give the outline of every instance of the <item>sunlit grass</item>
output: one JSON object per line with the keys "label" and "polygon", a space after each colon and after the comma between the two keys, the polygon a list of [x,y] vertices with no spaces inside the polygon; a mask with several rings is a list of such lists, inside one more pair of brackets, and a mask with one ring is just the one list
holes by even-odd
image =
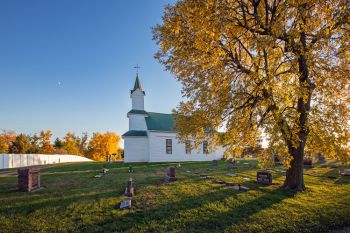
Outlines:
{"label": "sunlit grass", "polygon": [[[345,177],[334,179],[327,178],[328,175],[338,175],[339,169],[317,167],[305,170],[306,192],[294,193],[281,189],[279,185],[262,186],[255,183],[256,169],[256,161],[250,160],[251,168],[241,162],[238,169],[228,171],[224,162],[220,161],[218,167],[212,167],[210,162],[183,163],[181,169],[177,169],[178,181],[165,185],[162,181],[169,163],[146,164],[142,163],[133,165],[134,173],[128,174],[128,165],[120,163],[105,164],[111,171],[100,179],[93,178],[103,167],[104,163],[81,163],[43,169],[41,172],[44,189],[31,193],[21,193],[16,191],[17,179],[15,175],[0,176],[0,232],[324,232],[344,226],[350,226],[350,179]],[[118,204],[125,199],[121,194],[125,188],[129,176],[133,177],[136,194],[132,199],[134,205],[131,210],[118,210]],[[246,193],[241,193],[229,187],[223,187],[193,174],[194,171],[211,175],[216,179],[240,183],[252,189]],[[276,183],[283,184],[284,173],[279,169],[270,170]],[[236,173],[237,177],[228,177],[226,173]],[[191,170],[192,174],[185,171]]]}

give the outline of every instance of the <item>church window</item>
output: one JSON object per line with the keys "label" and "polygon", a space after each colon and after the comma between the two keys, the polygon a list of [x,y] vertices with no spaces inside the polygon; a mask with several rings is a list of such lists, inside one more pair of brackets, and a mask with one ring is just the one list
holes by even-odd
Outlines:
{"label": "church window", "polygon": [[166,139],[166,153],[168,154],[172,154],[172,139]]}
{"label": "church window", "polygon": [[185,143],[185,148],[186,154],[191,154],[191,141],[187,140]]}

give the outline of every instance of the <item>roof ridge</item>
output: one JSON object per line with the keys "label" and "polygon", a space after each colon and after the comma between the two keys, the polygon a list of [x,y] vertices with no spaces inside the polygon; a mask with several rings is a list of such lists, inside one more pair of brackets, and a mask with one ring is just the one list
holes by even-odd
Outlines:
{"label": "roof ridge", "polygon": [[158,114],[171,115],[175,115],[172,113],[165,113],[153,112],[147,111],[147,113],[154,113]]}

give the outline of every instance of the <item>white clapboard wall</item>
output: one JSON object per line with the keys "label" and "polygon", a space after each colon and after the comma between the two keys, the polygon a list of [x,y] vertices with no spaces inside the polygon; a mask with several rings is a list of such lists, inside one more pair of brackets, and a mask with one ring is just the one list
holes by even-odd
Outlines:
{"label": "white clapboard wall", "polygon": [[14,168],[30,166],[37,165],[53,164],[57,163],[78,162],[84,162],[93,161],[89,159],[81,156],[71,155],[58,155],[36,154],[0,154],[0,169],[7,168]]}

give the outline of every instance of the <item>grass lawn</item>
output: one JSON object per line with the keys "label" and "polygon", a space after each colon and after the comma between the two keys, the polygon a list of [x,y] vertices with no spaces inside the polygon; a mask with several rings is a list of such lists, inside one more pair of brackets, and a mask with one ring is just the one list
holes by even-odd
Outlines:
{"label": "grass lawn", "polygon": [[[278,185],[266,186],[259,185],[254,182],[256,174],[256,160],[240,161],[238,169],[228,171],[225,162],[219,161],[219,167],[212,167],[211,162],[189,163],[182,163],[183,167],[177,170],[178,181],[166,184],[162,182],[163,178],[170,163],[148,164],[133,164],[134,172],[130,175],[126,164],[118,163],[106,164],[111,171],[100,179],[92,177],[102,169],[104,163],[93,162],[67,165],[42,169],[41,176],[43,189],[32,193],[21,193],[16,191],[17,177],[13,175],[0,176],[0,232],[166,232],[324,232],[350,225],[350,178],[342,177],[330,180],[323,175],[337,175],[339,168],[323,168],[319,167],[305,170],[305,180],[307,191],[300,193],[294,193],[281,189]],[[229,187],[223,187],[192,173],[201,172],[225,181],[239,182],[252,189],[248,192],[239,192]],[[134,179],[135,195],[132,199],[133,205],[132,210],[118,210],[118,203],[128,198],[121,195],[126,186],[129,175]],[[285,178],[281,167],[272,171],[274,181],[281,184]],[[236,173],[238,177],[228,177],[226,173]],[[252,168],[247,167],[246,162],[250,163]],[[191,170],[192,174],[185,171]]]}

